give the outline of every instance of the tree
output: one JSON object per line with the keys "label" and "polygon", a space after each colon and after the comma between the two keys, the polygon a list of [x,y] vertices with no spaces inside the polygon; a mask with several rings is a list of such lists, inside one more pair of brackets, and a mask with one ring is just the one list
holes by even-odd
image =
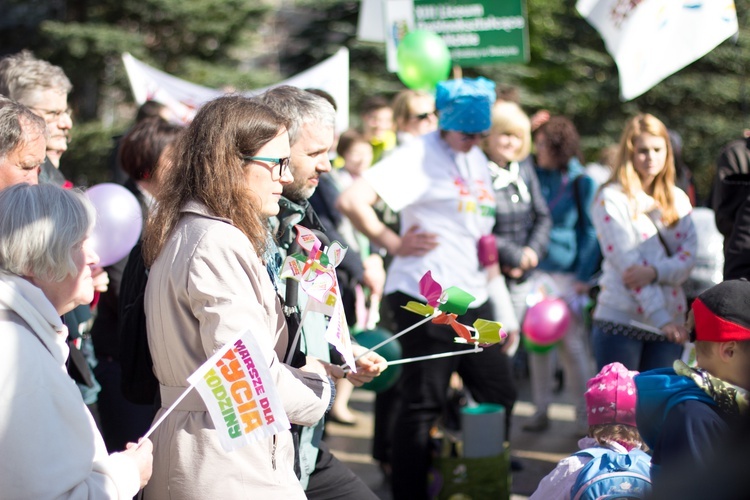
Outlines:
{"label": "tree", "polygon": [[131,100],[120,54],[127,52],[181,78],[211,87],[255,88],[278,80],[278,74],[272,71],[248,71],[255,66],[262,66],[266,58],[258,31],[272,11],[270,3],[239,0],[104,0],[95,2],[82,0],[7,0],[4,14],[6,21],[0,25],[0,44],[4,53],[12,53],[24,48],[31,48],[36,55],[62,67],[74,85],[71,101],[76,120],[70,152],[63,157],[61,167],[68,175],[86,182],[106,180],[105,167],[111,136],[127,126],[127,114],[118,105]]}

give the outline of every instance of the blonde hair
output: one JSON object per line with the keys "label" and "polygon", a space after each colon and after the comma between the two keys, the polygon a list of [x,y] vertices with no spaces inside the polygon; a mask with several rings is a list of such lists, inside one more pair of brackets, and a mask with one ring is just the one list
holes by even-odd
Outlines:
{"label": "blonde hair", "polygon": [[673,189],[675,185],[675,170],[673,150],[666,126],[657,118],[650,114],[639,114],[628,121],[621,137],[618,153],[614,165],[614,172],[611,179],[607,184],[618,183],[629,198],[633,200],[636,190],[642,189],[642,184],[639,176],[633,165],[633,159],[635,152],[635,139],[644,134],[649,134],[664,139],[667,152],[664,168],[657,174],[652,184],[652,191],[651,195],[658,204],[661,210],[663,223],[668,226],[678,221],[679,215],[676,208]]}
{"label": "blonde hair", "polygon": [[394,98],[391,107],[393,111],[393,120],[396,128],[400,127],[402,123],[407,123],[413,114],[412,103],[416,98],[431,98],[434,102],[434,96],[425,91],[419,90],[406,89],[399,92]]}
{"label": "blonde hair", "polygon": [[517,157],[507,159],[510,161],[519,161],[527,157],[531,150],[532,141],[531,134],[531,127],[529,118],[519,105],[514,102],[506,101],[497,101],[493,106],[491,112],[491,133],[506,134],[512,134],[518,136],[522,141],[522,145],[518,152]]}
{"label": "blonde hair", "polygon": [[599,445],[605,446],[609,443],[617,442],[629,449],[639,448],[645,451],[648,448],[644,442],[637,428],[629,425],[621,424],[598,424],[589,426],[589,436],[596,440]]}

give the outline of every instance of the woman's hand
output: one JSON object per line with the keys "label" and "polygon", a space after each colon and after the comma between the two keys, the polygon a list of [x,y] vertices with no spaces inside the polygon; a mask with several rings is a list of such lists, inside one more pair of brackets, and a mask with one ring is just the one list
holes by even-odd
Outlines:
{"label": "woman's hand", "polygon": [[135,462],[139,472],[140,484],[141,489],[147,484],[152,475],[153,459],[153,443],[148,439],[141,438],[138,443],[127,443],[125,451],[120,453],[131,458]]}
{"label": "woman's hand", "polygon": [[107,291],[109,283],[109,277],[107,272],[103,268],[99,267],[94,267],[96,268],[92,268],[92,278],[94,289],[97,292],[103,293]]}
{"label": "woman's hand", "polygon": [[538,255],[534,250],[529,247],[523,247],[523,252],[520,265],[523,270],[528,270],[536,268],[538,265]]}
{"label": "woman's hand", "polygon": [[523,269],[519,268],[515,268],[508,266],[502,266],[502,270],[503,274],[511,278],[517,279],[522,277],[524,272]]}
{"label": "woman's hand", "polygon": [[324,377],[329,377],[335,381],[344,377],[345,373],[343,369],[339,366],[319,359],[311,356],[306,356],[306,364],[302,367],[300,369],[307,372],[316,373]]}
{"label": "woman's hand", "polygon": [[677,324],[669,323],[660,328],[666,338],[671,342],[678,344],[683,344],[689,339],[689,335],[687,331],[683,326]]}
{"label": "woman's hand", "polygon": [[657,277],[657,272],[653,266],[633,265],[626,269],[622,276],[623,282],[627,288],[634,290],[641,288],[655,281]]}
{"label": "woman's hand", "polygon": [[412,225],[400,239],[400,244],[393,254],[401,256],[423,256],[438,246],[437,235],[434,233],[421,232],[419,225]]}

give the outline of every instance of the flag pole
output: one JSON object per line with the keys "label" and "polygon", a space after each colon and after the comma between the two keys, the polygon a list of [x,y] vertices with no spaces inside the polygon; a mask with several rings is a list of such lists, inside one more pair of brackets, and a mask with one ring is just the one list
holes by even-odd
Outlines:
{"label": "flag pole", "polygon": [[284,363],[289,364],[291,361],[297,344],[299,340],[302,328],[303,325],[309,310],[309,302],[307,302],[304,310],[300,319],[300,322],[297,329],[286,358]]}
{"label": "flag pole", "polygon": [[[385,340],[364,352],[356,357],[355,360],[356,361],[366,355],[395,340],[399,337],[411,331],[432,319],[434,315],[430,315],[420,321]],[[347,365],[341,365],[342,368]]]}
{"label": "flag pole", "polygon": [[421,361],[441,358],[481,352],[485,349],[482,348],[479,348],[471,350],[453,351],[435,354],[402,359],[398,360],[391,361],[387,361],[388,366],[395,365],[403,364]]}
{"label": "flag pole", "polygon": [[177,399],[165,412],[151,427],[142,438],[143,441],[150,436],[153,432],[166,418],[177,406],[189,393],[194,387],[194,385],[190,385]]}

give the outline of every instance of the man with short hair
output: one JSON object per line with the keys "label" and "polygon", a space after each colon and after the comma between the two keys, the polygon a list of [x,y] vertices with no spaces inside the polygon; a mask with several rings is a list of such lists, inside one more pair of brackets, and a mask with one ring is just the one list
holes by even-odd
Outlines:
{"label": "man with short hair", "polygon": [[[293,244],[295,236],[293,225],[298,224],[317,232],[330,241],[344,239],[332,228],[323,228],[317,216],[308,201],[317,188],[321,174],[329,172],[331,168],[328,153],[334,139],[335,111],[332,105],[322,97],[295,87],[281,86],[268,90],[257,98],[290,120],[289,133],[291,149],[290,167],[295,181],[283,187],[283,195],[279,203],[281,210],[271,221],[279,246],[286,252]],[[320,421],[315,427],[299,429],[299,451],[300,479],[308,499],[350,498],[355,499],[377,499],[373,492],[342,463],[335,458],[321,440],[324,422]],[[326,325],[323,315],[311,313],[307,315],[297,346],[304,346],[304,354],[290,351],[285,361],[296,367],[309,363],[321,365],[331,377],[329,347],[324,337]],[[385,360],[373,352],[357,361],[358,373],[346,377],[356,385],[361,385],[379,374],[385,365]],[[287,280],[285,309],[290,335],[294,335],[299,324],[299,312],[304,306],[304,294],[299,294],[300,304],[295,303],[297,283]],[[348,252],[338,267],[348,267],[362,275],[362,263],[355,252]],[[365,352],[364,348],[358,346],[355,354]]]}
{"label": "man with short hair", "polygon": [[60,158],[67,148],[72,121],[67,101],[68,95],[72,89],[72,85],[62,69],[46,61],[35,58],[30,51],[26,50],[0,59],[0,93],[26,106],[45,120],[48,134],[46,148],[46,156],[48,161],[43,164],[40,176],[41,181],[64,185],[66,181],[63,175],[59,172]]}
{"label": "man with short hair", "polygon": [[656,496],[657,488],[675,486],[669,483],[686,481],[685,471],[699,471],[711,467],[714,461],[722,460],[726,443],[738,436],[737,431],[747,424],[750,413],[750,282],[744,279],[725,281],[701,293],[692,304],[687,327],[695,344],[696,368],[690,367],[680,360],[675,361],[673,367],[647,371],[635,377],[637,392],[636,420],[639,432],[653,453],[652,470],[655,498],[685,498],[682,496]]}
{"label": "man with short hair", "polygon": [[40,166],[44,162],[46,143],[46,126],[43,120],[26,107],[10,99],[0,96],[0,189],[21,183],[37,184]]}

